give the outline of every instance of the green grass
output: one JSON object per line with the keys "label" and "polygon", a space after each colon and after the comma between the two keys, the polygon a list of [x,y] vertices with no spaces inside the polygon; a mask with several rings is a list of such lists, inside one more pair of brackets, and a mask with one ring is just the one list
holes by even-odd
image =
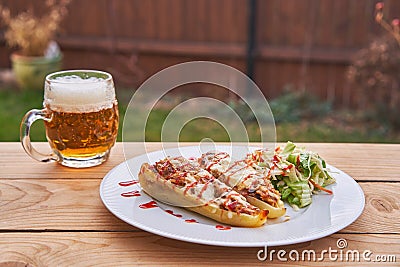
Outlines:
{"label": "green grass", "polygon": [[336,126],[326,122],[324,120],[320,120],[312,123],[307,122],[287,123],[277,124],[277,135],[278,141],[285,141],[290,140],[294,142],[339,142],[370,143],[400,143],[400,134],[392,131],[383,131],[375,129],[360,128],[348,127],[350,128]]}
{"label": "green grass", "polygon": [[[206,138],[211,139],[216,142],[225,142],[230,140],[229,135],[222,125],[212,120],[204,118],[199,118],[191,121],[184,125],[181,130],[179,134],[179,141],[184,142],[198,142]],[[146,141],[160,141],[161,132],[164,121],[170,111],[163,109],[155,109],[150,113],[149,118],[146,129]],[[246,126],[250,141],[260,141],[259,132],[256,128],[254,123]],[[173,140],[166,140],[169,141],[175,141]]]}
{"label": "green grass", "polygon": [[[0,90],[0,141],[19,141],[19,128],[21,120],[27,111],[34,108],[38,109],[42,109],[43,92],[37,91],[25,91],[21,92],[10,88]],[[44,126],[42,122],[36,122],[32,128],[31,132],[33,141],[41,141],[45,140]]]}
{"label": "green grass", "polygon": [[[297,121],[282,121],[276,124],[278,141],[284,141],[291,140],[295,142],[363,142],[396,143],[400,142],[400,132],[392,130],[383,126],[376,122],[366,121],[362,117],[349,112],[340,112],[336,111],[317,118],[313,118],[301,119]],[[32,108],[40,109],[42,107],[43,95],[43,91],[20,91],[10,88],[2,88],[0,91],[0,141],[19,141],[19,129],[20,123],[25,113]],[[200,141],[204,138],[210,138],[216,141],[229,141],[228,134],[222,126],[215,122],[207,119],[196,119],[185,125],[180,132],[179,141]],[[146,130],[146,141],[160,141],[160,134],[162,125],[169,111],[164,109],[154,109],[150,114]],[[122,126],[123,118],[132,92],[126,90],[118,93],[120,108],[120,126]],[[33,125],[31,135],[33,141],[46,141],[43,122],[39,121]],[[251,121],[245,124],[251,141],[260,141],[259,129],[256,124]],[[122,127],[119,128],[118,142],[122,140],[121,135]]]}

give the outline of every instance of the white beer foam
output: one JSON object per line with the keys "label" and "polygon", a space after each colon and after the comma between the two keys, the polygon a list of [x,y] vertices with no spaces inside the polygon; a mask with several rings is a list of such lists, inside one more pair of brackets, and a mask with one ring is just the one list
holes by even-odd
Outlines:
{"label": "white beer foam", "polygon": [[115,101],[115,94],[112,81],[107,81],[101,78],[92,77],[84,79],[76,75],[72,75],[70,76],[58,77],[51,80],[51,85],[46,85],[45,100],[45,105],[49,105],[51,109],[58,111],[71,112],[92,112],[111,107]]}

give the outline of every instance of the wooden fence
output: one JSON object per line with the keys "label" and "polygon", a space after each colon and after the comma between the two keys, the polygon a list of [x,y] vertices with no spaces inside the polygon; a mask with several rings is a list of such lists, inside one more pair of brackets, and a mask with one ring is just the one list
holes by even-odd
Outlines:
{"label": "wooden fence", "polygon": [[[69,14],[63,24],[63,30],[58,39],[65,56],[64,68],[93,68],[111,71],[118,83],[136,86],[156,72],[168,66],[190,60],[211,60],[228,64],[244,72],[248,71],[249,63],[253,65],[253,78],[268,98],[278,96],[285,86],[291,85],[295,88],[303,89],[326,100],[331,100],[339,105],[350,106],[356,96],[352,87],[347,81],[345,73],[353,54],[384,32],[373,20],[375,0],[254,0],[254,16],[250,17],[252,0],[200,0],[194,1],[178,0],[73,0],[69,8]],[[44,9],[37,6],[43,5],[42,1],[19,0],[4,0],[0,3],[11,8],[14,14],[29,7],[33,8],[40,13]],[[392,0],[385,0],[385,16],[392,18],[400,14],[400,1]],[[0,68],[9,67],[9,49],[5,48],[3,40],[0,47]],[[254,36],[249,33],[251,18],[254,19],[253,24]]]}

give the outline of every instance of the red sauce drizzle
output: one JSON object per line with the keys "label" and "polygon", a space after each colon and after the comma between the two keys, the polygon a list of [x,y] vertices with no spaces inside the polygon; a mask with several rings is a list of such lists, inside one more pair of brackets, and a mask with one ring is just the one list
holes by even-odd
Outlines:
{"label": "red sauce drizzle", "polygon": [[292,168],[293,166],[294,165],[290,164],[288,166],[282,169],[283,174],[285,174],[288,170]]}
{"label": "red sauce drizzle", "polygon": [[214,161],[215,162],[210,163],[206,170],[209,172],[211,172],[211,167],[215,165],[216,164],[218,163]]}
{"label": "red sauce drizzle", "polygon": [[139,205],[139,208],[146,209],[154,208],[158,207],[156,202],[154,201],[150,201],[150,202]]}
{"label": "red sauce drizzle", "polygon": [[126,197],[136,197],[141,195],[139,191],[137,190],[133,190],[135,191],[126,192],[121,194],[121,196]]}
{"label": "red sauce drizzle", "polygon": [[276,163],[281,161],[279,157],[276,155],[274,155],[273,158],[273,162]]}
{"label": "red sauce drizzle", "polygon": [[186,219],[185,222],[188,223],[199,223],[194,219]]}
{"label": "red sauce drizzle", "polygon": [[262,150],[255,150],[252,155],[252,159],[257,162],[264,162],[264,159],[262,157],[262,152],[263,154]]}
{"label": "red sauce drizzle", "polygon": [[232,228],[230,226],[216,225],[215,227],[219,230],[229,230]]}
{"label": "red sauce drizzle", "polygon": [[222,157],[218,157],[218,161],[222,161],[221,160],[226,158],[229,157],[229,154],[225,152],[221,152],[215,155],[216,156],[224,155]]}
{"label": "red sauce drizzle", "polygon": [[180,186],[185,186],[186,184],[186,177],[189,173],[187,171],[179,170],[168,160],[163,163],[156,163],[154,166],[158,173],[162,176],[165,181],[165,182],[169,180],[175,185]]}
{"label": "red sauce drizzle", "polygon": [[234,167],[240,163],[244,161],[237,161],[233,163],[225,172],[226,173],[232,169]]}
{"label": "red sauce drizzle", "polygon": [[191,164],[192,163],[188,162],[186,163],[185,163],[179,166],[178,169],[183,170],[185,170],[185,167],[189,166],[190,168]]}
{"label": "red sauce drizzle", "polygon": [[[230,183],[230,179],[232,176],[240,171],[241,171],[249,167],[245,161],[237,161],[226,170],[225,174],[224,174],[226,178],[226,182],[225,183],[229,185]],[[246,165],[232,172],[232,168],[237,165],[240,163],[238,162],[245,162],[246,164]],[[228,172],[229,170],[229,174]],[[230,175],[227,175],[228,174]]]}
{"label": "red sauce drizzle", "polygon": [[228,203],[230,200],[229,196],[231,195],[229,194],[223,203],[223,207],[224,206],[229,208]]}
{"label": "red sauce drizzle", "polygon": [[180,214],[176,214],[171,210],[165,210],[166,213],[167,211],[167,213],[179,218],[182,218],[182,215]]}
{"label": "red sauce drizzle", "polygon": [[194,182],[186,187],[184,191],[184,195],[186,195],[189,189],[193,187],[197,184],[197,180],[196,182]]}
{"label": "red sauce drizzle", "polygon": [[267,178],[270,179],[271,177],[271,171],[273,171],[274,170],[276,166],[274,165],[272,166],[271,167],[268,172],[267,174]]}
{"label": "red sauce drizzle", "polygon": [[140,183],[136,180],[131,180],[129,181],[124,181],[117,183],[120,185],[118,186],[122,186],[124,187],[134,185],[138,183]]}
{"label": "red sauce drizzle", "polygon": [[[210,164],[206,169],[206,170],[210,172],[211,171],[211,167],[215,165],[221,163],[219,162],[228,157],[229,157],[229,154],[225,152],[220,152],[216,154],[215,154],[213,158],[213,160]],[[222,155],[224,156],[219,156]]]}
{"label": "red sauce drizzle", "polygon": [[254,175],[255,174],[251,173],[249,174],[243,178],[241,179],[241,183],[243,183]]}
{"label": "red sauce drizzle", "polygon": [[198,196],[200,198],[202,195],[206,190],[209,184],[212,180],[211,180],[205,184],[204,185],[200,192]]}

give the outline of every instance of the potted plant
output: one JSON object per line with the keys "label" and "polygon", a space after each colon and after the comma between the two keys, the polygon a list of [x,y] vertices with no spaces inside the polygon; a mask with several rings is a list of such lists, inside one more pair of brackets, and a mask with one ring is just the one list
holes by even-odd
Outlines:
{"label": "potted plant", "polygon": [[67,13],[67,6],[71,0],[48,0],[46,3],[47,11],[43,16],[39,17],[35,16],[34,12],[30,9],[12,17],[9,9],[0,5],[0,17],[6,27],[4,34],[5,40],[8,46],[17,48],[17,50],[10,55],[12,66],[17,82],[22,89],[36,89],[43,88],[44,79],[47,74],[61,69],[62,58],[62,54],[54,38],[60,27],[61,22]]}

